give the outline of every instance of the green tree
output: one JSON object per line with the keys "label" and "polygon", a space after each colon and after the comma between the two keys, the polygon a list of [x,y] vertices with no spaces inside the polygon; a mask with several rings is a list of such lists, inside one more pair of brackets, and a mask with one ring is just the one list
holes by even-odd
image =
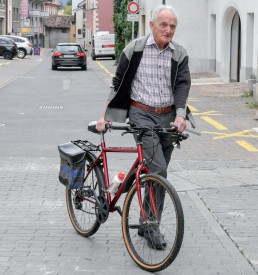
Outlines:
{"label": "green tree", "polygon": [[64,15],[72,15],[72,6],[68,5],[70,6],[66,6],[64,9],[64,13],[63,11]]}
{"label": "green tree", "polygon": [[72,6],[72,0],[68,0],[66,5],[68,6]]}
{"label": "green tree", "polygon": [[[119,60],[120,55],[126,44],[126,42],[131,40],[132,32],[132,22],[128,22],[127,20],[127,16],[128,12],[127,10],[128,0],[114,0],[114,14],[113,18],[114,22],[115,44],[116,44],[115,52],[116,64]],[[138,23],[134,23],[134,35],[136,38],[136,35],[138,31]]]}

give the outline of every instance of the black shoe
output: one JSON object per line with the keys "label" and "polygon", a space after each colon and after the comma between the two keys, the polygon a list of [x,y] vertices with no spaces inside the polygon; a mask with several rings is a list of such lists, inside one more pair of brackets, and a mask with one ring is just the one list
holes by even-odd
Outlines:
{"label": "black shoe", "polygon": [[138,231],[138,235],[145,238],[148,242],[149,246],[155,249],[161,250],[166,248],[167,243],[166,242],[163,235],[161,233],[159,229],[157,228],[148,227],[143,230],[141,227]]}

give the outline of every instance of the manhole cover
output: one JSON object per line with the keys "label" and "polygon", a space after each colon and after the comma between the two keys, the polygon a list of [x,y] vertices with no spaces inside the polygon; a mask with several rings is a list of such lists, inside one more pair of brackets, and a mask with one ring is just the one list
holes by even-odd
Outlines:
{"label": "manhole cover", "polygon": [[44,105],[43,106],[39,106],[39,109],[61,109],[64,107],[62,106],[55,106],[49,105],[51,106]]}

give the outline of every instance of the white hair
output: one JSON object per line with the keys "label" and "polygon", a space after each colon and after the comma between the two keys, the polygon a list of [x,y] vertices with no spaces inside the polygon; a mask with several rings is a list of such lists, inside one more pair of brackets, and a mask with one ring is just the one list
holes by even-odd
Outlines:
{"label": "white hair", "polygon": [[176,18],[177,24],[178,22],[178,14],[176,10],[171,6],[167,5],[160,5],[156,7],[152,13],[151,20],[153,22],[155,22],[159,13],[163,10],[167,10],[171,12]]}

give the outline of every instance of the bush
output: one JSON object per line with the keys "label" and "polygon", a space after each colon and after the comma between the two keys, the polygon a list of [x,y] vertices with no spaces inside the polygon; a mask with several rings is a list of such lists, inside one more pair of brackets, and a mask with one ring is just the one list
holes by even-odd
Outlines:
{"label": "bush", "polygon": [[[122,51],[126,45],[126,41],[130,41],[131,40],[132,30],[132,22],[128,22],[127,20],[127,16],[128,12],[127,10],[128,0],[114,0],[114,14],[113,18],[114,22],[115,44],[116,46],[115,51],[115,55],[116,63],[118,63],[120,56]],[[138,22],[135,22],[134,27],[134,35],[136,38],[136,35],[138,31]]]}

